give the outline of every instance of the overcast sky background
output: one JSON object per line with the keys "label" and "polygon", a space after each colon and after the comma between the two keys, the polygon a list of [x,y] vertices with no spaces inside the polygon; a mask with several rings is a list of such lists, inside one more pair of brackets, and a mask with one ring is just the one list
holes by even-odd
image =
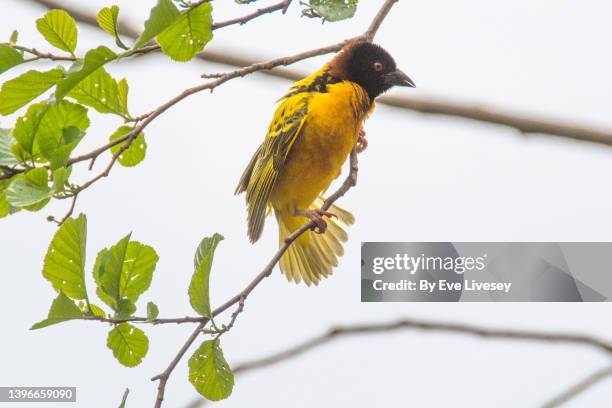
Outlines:
{"label": "overcast sky background", "polygon": [[[404,317],[479,324],[490,327],[569,331],[612,338],[609,304],[488,304],[360,303],[360,241],[604,241],[612,240],[611,192],[612,149],[544,136],[523,136],[511,129],[450,118],[433,117],[379,106],[366,125],[370,146],[360,159],[359,184],[339,203],[357,216],[344,257],[332,277],[314,289],[287,283],[278,270],[253,293],[233,330],[223,337],[223,348],[230,365],[261,356],[322,332],[332,325],[393,320]],[[263,137],[277,100],[290,83],[259,74],[231,81],[210,93],[195,94],[154,121],[146,130],[148,149],[146,160],[134,169],[117,166],[109,177],[80,195],[77,210],[88,213],[88,286],[93,293],[92,268],[96,253],[132,231],[134,239],[153,246],[160,256],[151,289],[139,300],[139,315],[149,299],[158,303],[162,317],[192,315],[187,294],[194,251],[201,238],[218,231],[227,237],[218,248],[211,279],[213,303],[219,304],[242,289],[269,260],[277,245],[277,227],[270,217],[262,241],[250,246],[246,237],[244,198],[232,194],[243,168]],[[418,89],[398,89],[391,92],[441,96],[612,127],[612,60],[609,51],[611,3],[599,1],[416,1],[400,0],[375,38],[394,55],[398,65],[416,81]],[[237,377],[232,397],[216,405],[233,408],[253,405],[305,407],[339,404],[360,407],[409,405],[421,407],[535,407],[609,361],[605,355],[585,347],[510,341],[483,340],[462,336],[408,331],[340,340],[291,361]],[[128,407],[152,406],[158,384],[148,380],[165,368],[194,327],[186,326],[143,327],[150,339],[150,350],[142,365],[131,369],[120,366],[105,345],[109,327],[96,322],[73,321],[32,332],[27,329],[46,315],[55,293],[41,275],[42,260],[55,229],[44,217],[64,215],[68,202],[55,202],[36,214],[23,212],[0,221],[0,254],[2,327],[0,385],[78,386],[78,407],[116,407],[126,386],[131,390]],[[301,9],[296,0],[286,15],[267,16],[245,25],[217,30],[210,48],[235,50],[264,59],[291,54],[338,41],[364,31],[382,1],[362,1],[354,19],[333,24],[298,17]],[[129,110],[135,115],[147,112],[187,87],[200,83],[199,74],[232,69],[200,61],[178,64],[159,54],[108,66],[114,77],[128,77],[130,87]],[[20,31],[20,44],[48,49],[33,23],[45,10],[27,1],[3,0],[0,16],[0,37],[7,40],[14,28]],[[197,395],[187,379],[186,359],[182,360],[168,383],[165,407],[182,407]],[[121,122],[90,110],[91,127],[79,151],[103,144]],[[566,406],[571,407],[602,407],[612,399],[612,382],[608,380]],[[141,27],[155,1],[119,1],[121,17]],[[214,19],[223,20],[275,2],[262,0],[248,7],[221,0],[214,2]],[[79,55],[99,44],[114,46],[110,36],[85,26],[79,27]],[[65,1],[93,12],[111,1]],[[330,56],[299,63],[299,68],[311,72]],[[25,66],[0,75],[3,82],[32,67]],[[75,181],[91,178],[82,165],[75,173]],[[3,127],[12,126],[17,115],[0,120]],[[97,172],[105,165],[107,157],[98,159]]]}

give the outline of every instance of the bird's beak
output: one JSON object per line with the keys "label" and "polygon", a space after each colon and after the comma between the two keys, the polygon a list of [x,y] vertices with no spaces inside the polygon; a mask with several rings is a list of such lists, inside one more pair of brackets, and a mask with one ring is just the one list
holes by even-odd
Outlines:
{"label": "bird's beak", "polygon": [[393,86],[403,86],[415,88],[415,83],[402,71],[396,68],[396,70],[383,75],[384,82],[388,85]]}

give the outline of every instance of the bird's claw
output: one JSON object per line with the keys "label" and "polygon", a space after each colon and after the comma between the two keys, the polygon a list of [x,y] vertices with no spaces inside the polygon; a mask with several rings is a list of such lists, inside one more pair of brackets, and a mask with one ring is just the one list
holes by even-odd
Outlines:
{"label": "bird's claw", "polygon": [[362,129],[360,129],[359,134],[357,141],[356,148],[357,153],[361,153],[367,149],[368,145],[368,140],[367,140],[365,131]]}
{"label": "bird's claw", "polygon": [[328,211],[318,209],[314,210],[304,211],[298,211],[297,214],[304,216],[308,218],[316,224],[311,229],[317,233],[322,234],[327,230],[327,223],[324,219],[324,217],[336,217],[336,215]]}

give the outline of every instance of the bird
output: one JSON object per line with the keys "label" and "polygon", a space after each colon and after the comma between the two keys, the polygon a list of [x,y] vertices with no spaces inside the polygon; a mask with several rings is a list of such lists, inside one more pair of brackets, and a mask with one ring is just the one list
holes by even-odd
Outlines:
{"label": "bird", "polygon": [[326,211],[321,210],[324,192],[341,173],[342,167],[354,147],[364,150],[368,143],[361,125],[374,109],[376,98],[394,86],[416,87],[409,76],[399,69],[391,55],[379,45],[363,40],[355,40],[346,44],[331,61],[309,76],[293,84],[279,102],[264,140],[251,158],[239,181],[235,194],[246,193],[248,236],[251,243],[255,243],[262,235],[266,216],[273,211],[279,227],[279,247],[284,244],[286,238],[310,220],[315,221],[315,227],[299,236],[288,248],[279,260],[280,269],[289,281],[318,285],[321,280],[331,275],[344,251],[342,244],[349,239],[345,229],[356,221],[351,213],[335,205],[330,206]]}

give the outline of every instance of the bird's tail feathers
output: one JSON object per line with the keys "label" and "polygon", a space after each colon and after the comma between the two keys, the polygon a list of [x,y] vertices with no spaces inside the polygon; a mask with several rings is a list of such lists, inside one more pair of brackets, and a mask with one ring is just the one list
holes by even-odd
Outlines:
{"label": "bird's tail feathers", "polygon": [[[332,269],[338,265],[338,258],[344,254],[344,249],[342,245],[348,238],[345,228],[354,223],[354,216],[349,212],[339,207],[333,205],[327,210],[337,216],[333,218],[325,218],[328,227],[325,233],[319,234],[313,231],[307,231],[292,243],[280,259],[280,269],[287,279],[297,283],[304,281],[308,286],[312,284],[317,285],[322,278],[326,278],[332,274]],[[276,215],[279,226],[279,245],[283,245],[286,238],[303,225],[306,221],[304,217],[277,211]],[[308,210],[319,209],[323,203],[323,199],[318,197]]]}

